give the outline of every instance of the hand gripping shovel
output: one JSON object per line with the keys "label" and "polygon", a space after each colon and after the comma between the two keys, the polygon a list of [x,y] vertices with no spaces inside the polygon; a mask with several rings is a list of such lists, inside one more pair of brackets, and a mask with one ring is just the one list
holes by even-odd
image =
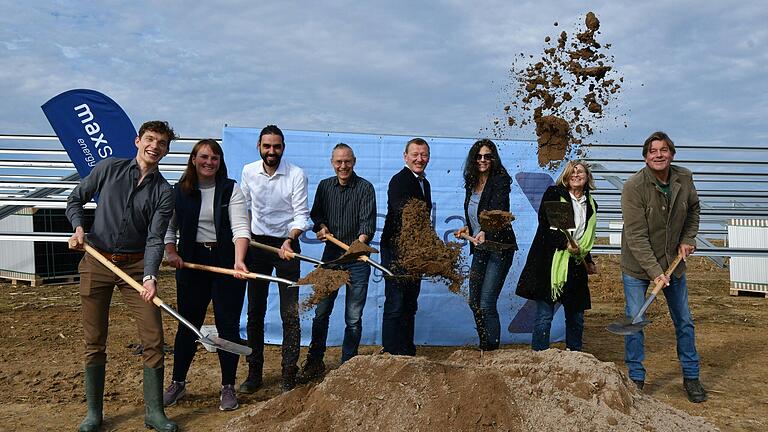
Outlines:
{"label": "hand gripping shovel", "polygon": [[[251,347],[244,346],[212,335],[208,336],[205,335],[191,323],[184,318],[177,312],[156,296],[153,299],[153,303],[160,308],[168,313],[195,333],[199,342],[212,346],[219,349],[239,355],[250,355],[252,351]],[[85,251],[122,279],[132,287],[141,293],[145,291],[144,287],[132,278],[121,269],[88,244],[83,244]],[[70,248],[75,247],[70,240]]]}
{"label": "hand gripping shovel", "polygon": [[239,274],[249,279],[259,280],[263,280],[286,284],[291,287],[300,285],[296,282],[283,278],[252,272],[246,273],[232,269],[225,268],[206,265],[186,262],[183,263],[184,268],[206,271],[223,274],[234,276]]}
{"label": "hand gripping shovel", "polygon": [[[359,254],[355,252],[356,253],[346,253],[341,257],[355,255],[354,258],[355,260],[359,260],[367,263],[373,267],[378,269],[388,276],[394,276],[394,274],[388,269],[383,266],[379,263],[372,260],[366,255],[364,255],[365,251],[364,251]],[[350,247],[330,234],[326,234],[326,240],[347,251],[351,248]],[[341,258],[335,261],[338,262]]]}
{"label": "hand gripping shovel", "polygon": [[572,233],[575,229],[575,224],[572,205],[570,203],[557,201],[546,201],[542,203],[547,219],[550,224],[550,228],[560,230],[565,235],[567,240],[572,248],[576,249],[578,246],[573,237]]}
{"label": "hand gripping shovel", "polygon": [[486,240],[482,243],[478,244],[476,238],[471,236],[467,234],[463,234],[459,237],[473,243],[475,247],[482,250],[483,249],[493,252],[501,253],[512,248],[512,245],[488,240]]}
{"label": "hand gripping shovel", "polygon": [[[655,286],[650,295],[645,302],[634,318],[627,317],[621,320],[613,322],[606,327],[607,330],[615,334],[626,336],[640,331],[645,326],[651,322],[650,320],[644,320],[643,316],[645,312],[656,297],[659,291],[663,288],[664,284],[663,282],[658,282]],[[682,259],[682,255],[678,254],[678,255],[664,274],[668,277],[673,273],[675,269]]]}

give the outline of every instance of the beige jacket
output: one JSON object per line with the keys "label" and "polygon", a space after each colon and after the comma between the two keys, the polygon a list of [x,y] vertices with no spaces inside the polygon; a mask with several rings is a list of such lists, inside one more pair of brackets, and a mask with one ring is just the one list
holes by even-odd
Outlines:
{"label": "beige jacket", "polygon": [[[623,221],[621,252],[621,266],[622,272],[636,278],[653,280],[664,272],[677,255],[678,246],[682,243],[696,246],[695,238],[698,233],[700,217],[700,205],[698,195],[694,185],[691,170],[672,165],[670,169],[670,198],[668,206],[663,193],[657,188],[654,175],[647,166],[633,175],[625,182],[621,197]],[[685,273],[685,263],[681,262],[674,273],[677,278]]]}

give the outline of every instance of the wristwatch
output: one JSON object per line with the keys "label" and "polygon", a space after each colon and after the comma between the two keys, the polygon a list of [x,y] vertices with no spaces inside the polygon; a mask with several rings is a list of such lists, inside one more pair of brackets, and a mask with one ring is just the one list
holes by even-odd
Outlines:
{"label": "wristwatch", "polygon": [[155,282],[157,282],[157,280],[156,276],[152,275],[147,275],[143,277],[142,282],[143,283],[147,282],[147,281],[151,280]]}

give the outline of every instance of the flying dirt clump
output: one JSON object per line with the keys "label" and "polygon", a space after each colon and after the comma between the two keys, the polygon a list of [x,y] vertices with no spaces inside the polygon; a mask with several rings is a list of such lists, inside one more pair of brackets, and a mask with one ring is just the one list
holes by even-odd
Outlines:
{"label": "flying dirt clump", "polygon": [[429,212],[425,202],[412,198],[406,202],[402,212],[402,227],[399,235],[396,240],[396,245],[399,257],[398,266],[409,275],[419,278],[425,276],[446,282],[450,290],[455,293],[459,293],[466,277],[462,269],[463,265],[462,244],[457,242],[444,243],[438,236],[430,223]]}
{"label": "flying dirt clump", "polygon": [[519,67],[515,65],[510,70],[512,82],[506,89],[511,92],[512,101],[504,104],[505,121],[494,120],[494,136],[500,136],[504,127],[527,127],[535,125],[539,151],[538,156],[539,165],[554,168],[570,153],[572,144],[578,146],[599,129],[610,103],[620,91],[623,80],[614,69],[614,57],[607,54],[611,44],[602,44],[595,38],[599,34],[600,22],[593,12],[588,12],[583,23],[570,38],[565,30],[555,38],[546,35],[544,51],[538,59],[521,53],[518,62],[527,62]]}
{"label": "flying dirt clump", "polygon": [[513,214],[509,212],[501,210],[485,210],[480,212],[478,219],[482,230],[488,232],[495,232],[503,229],[509,226],[510,224],[515,218]]}
{"label": "flying dirt clump", "polygon": [[331,372],[317,385],[300,387],[258,405],[229,422],[226,429],[233,431],[322,431],[345,430],[384,431],[652,431],[660,432],[717,431],[715,427],[700,417],[695,417],[651,397],[638,392],[634,384],[612,363],[601,362],[590,354],[552,349],[535,353],[527,350],[500,350],[482,353],[472,350],[458,350],[445,360],[435,361],[422,357],[379,355],[358,355]]}
{"label": "flying dirt clump", "polygon": [[349,282],[350,275],[348,271],[340,270],[317,268],[306,275],[297,281],[298,285],[308,284],[312,284],[313,292],[310,297],[303,301],[300,307],[300,311],[307,311],[324,299],[330,296],[333,292],[337,291],[343,285]]}

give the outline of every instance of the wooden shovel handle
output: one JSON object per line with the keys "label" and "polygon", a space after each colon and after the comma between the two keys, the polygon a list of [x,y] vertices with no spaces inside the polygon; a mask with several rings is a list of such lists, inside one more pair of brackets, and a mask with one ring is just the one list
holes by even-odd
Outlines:
{"label": "wooden shovel handle", "polygon": [[237,275],[241,275],[244,277],[252,279],[255,279],[259,278],[250,273],[246,273],[232,269],[225,268],[194,263],[184,262],[183,267],[191,269],[201,270],[206,271],[223,274],[234,276]]}
{"label": "wooden shovel handle", "polygon": [[[664,276],[670,277],[683,258],[682,254],[678,254],[674,261],[670,264],[669,268],[665,271]],[[656,295],[664,287],[664,283],[660,281],[654,287],[651,293],[652,295]]]}
{"label": "wooden shovel handle", "polygon": [[[139,283],[117,266],[106,258],[97,250],[86,243],[83,246],[86,252],[92,256],[119,277],[140,293],[144,293],[146,291],[142,284]],[[163,308],[164,302],[157,296],[155,296],[152,301],[156,306]],[[75,248],[76,244],[73,244],[73,240],[69,240],[69,244],[70,248]]]}
{"label": "wooden shovel handle", "polygon": [[[328,233],[330,234],[326,234],[326,240],[341,248],[346,251],[349,250],[349,246],[336,238],[332,234]],[[365,255],[363,255],[359,257],[358,258],[359,261],[367,262],[369,261],[369,257]]]}
{"label": "wooden shovel handle", "polygon": [[[281,249],[268,245],[264,244],[251,240],[250,245],[263,250],[267,251],[272,252],[279,255],[281,250]],[[286,256],[292,259],[296,257],[294,252],[283,251]]]}

